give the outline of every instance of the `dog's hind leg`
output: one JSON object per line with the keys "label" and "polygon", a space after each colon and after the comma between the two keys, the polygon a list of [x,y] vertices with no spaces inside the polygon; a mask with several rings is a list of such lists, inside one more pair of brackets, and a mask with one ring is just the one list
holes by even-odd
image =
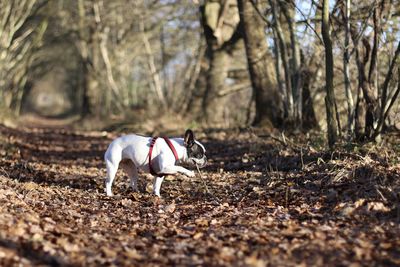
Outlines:
{"label": "dog's hind leg", "polygon": [[134,163],[130,160],[125,160],[121,161],[120,165],[124,170],[127,174],[130,179],[130,185],[133,190],[134,191],[138,191],[138,172],[137,168]]}
{"label": "dog's hind leg", "polygon": [[105,155],[106,168],[107,172],[106,183],[106,192],[107,196],[113,196],[112,192],[111,187],[112,189],[112,184],[115,178],[121,158],[118,153],[111,153],[113,152],[108,150]]}
{"label": "dog's hind leg", "polygon": [[106,161],[107,176],[106,179],[106,192],[107,196],[112,196],[112,189],[111,191],[113,181],[115,178],[118,168],[118,164],[114,164],[110,161]]}

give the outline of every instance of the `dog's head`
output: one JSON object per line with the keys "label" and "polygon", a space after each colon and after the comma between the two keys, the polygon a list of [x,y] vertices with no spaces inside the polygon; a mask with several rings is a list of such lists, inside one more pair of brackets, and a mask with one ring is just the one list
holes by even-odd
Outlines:
{"label": "dog's head", "polygon": [[186,148],[187,154],[187,158],[186,162],[190,164],[196,165],[200,168],[203,168],[207,163],[207,159],[205,153],[205,149],[203,145],[195,139],[194,134],[192,130],[188,129],[185,133],[184,140],[184,145]]}

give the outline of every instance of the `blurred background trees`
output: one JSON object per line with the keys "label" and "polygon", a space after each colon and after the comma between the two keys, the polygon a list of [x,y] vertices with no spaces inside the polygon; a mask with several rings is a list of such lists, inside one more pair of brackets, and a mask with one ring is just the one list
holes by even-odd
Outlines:
{"label": "blurred background trees", "polygon": [[199,123],[209,127],[228,127],[252,125],[302,131],[320,129],[351,140],[378,140],[383,129],[400,127],[398,94],[400,90],[399,74],[400,6],[395,0],[342,0],[332,1],[232,0],[163,1],[129,0],[110,1],[98,0],[30,0],[10,1],[0,0],[0,106],[18,115],[31,114],[49,117],[67,117],[74,116],[87,120],[98,118],[105,122],[141,120],[146,118],[178,116],[189,123]]}

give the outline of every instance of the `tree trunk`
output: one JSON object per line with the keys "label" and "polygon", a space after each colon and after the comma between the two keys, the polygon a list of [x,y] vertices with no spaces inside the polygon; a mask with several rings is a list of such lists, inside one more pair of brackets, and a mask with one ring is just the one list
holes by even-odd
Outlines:
{"label": "tree trunk", "polygon": [[144,46],[148,59],[148,65],[150,74],[152,81],[152,87],[154,92],[155,92],[161,107],[166,108],[168,107],[166,101],[160,76],[157,69],[154,54],[149,40],[146,32],[144,22],[144,17],[140,22],[140,26],[142,34],[142,39]]}
{"label": "tree trunk", "polygon": [[302,82],[303,80],[301,94],[302,92],[302,117],[301,124],[302,130],[307,131],[309,130],[318,128],[318,122],[316,118],[313,101],[310,89],[312,82],[312,77],[313,73],[308,69],[306,69],[302,71]]}
{"label": "tree trunk", "polygon": [[97,85],[96,83],[95,77],[93,77],[94,74],[92,73],[90,65],[87,61],[83,60],[82,65],[82,101],[81,114],[81,118],[89,117],[95,115],[96,115],[96,103],[94,94],[93,90],[94,91]]}
{"label": "tree trunk", "polygon": [[391,99],[388,99],[388,89],[390,81],[392,78],[394,69],[397,63],[398,58],[400,54],[400,40],[397,45],[397,48],[394,55],[385,78],[385,80],[382,89],[382,94],[380,110],[379,114],[379,118],[374,134],[371,138],[378,139],[380,134],[381,134],[385,121],[388,115],[390,110],[397,99],[397,98],[400,93],[400,67],[398,67],[398,82],[397,80],[398,85],[397,89],[392,95]]}
{"label": "tree trunk", "polygon": [[280,19],[278,15],[278,6],[275,0],[270,0],[269,2],[271,6],[274,20],[273,28],[277,38],[277,43],[279,46],[280,55],[283,67],[285,80],[285,107],[287,107],[285,111],[285,115],[284,119],[289,122],[290,125],[293,121],[294,115],[294,105],[292,85],[292,74],[290,66],[290,62],[288,53],[287,48],[287,41],[285,37],[284,31],[282,29]]}
{"label": "tree trunk", "polygon": [[[374,2],[373,17],[373,44],[372,49],[370,42],[367,37],[362,37],[362,48],[359,42],[360,37],[354,25],[351,29],[351,34],[355,49],[358,72],[359,88],[359,96],[362,92],[363,99],[357,101],[356,112],[356,138],[360,140],[374,140],[377,136],[377,126],[380,116],[379,95],[384,93],[378,91],[378,87],[377,66],[379,55],[379,42],[382,29],[381,21],[386,1]],[[359,112],[359,110],[365,110],[365,115]],[[358,128],[361,126],[365,128],[362,129]],[[365,118],[360,118],[361,114]],[[368,27],[366,23],[364,27]],[[386,98],[382,95],[382,99]]]}
{"label": "tree trunk", "polygon": [[291,91],[293,95],[294,115],[293,120],[296,127],[299,126],[302,120],[302,94],[300,62],[300,49],[295,31],[294,19],[295,13],[294,6],[290,2],[280,1],[280,5],[283,13],[286,19],[288,25],[288,29],[290,36],[291,58]]}
{"label": "tree trunk", "polygon": [[207,76],[207,85],[202,104],[203,112],[205,115],[205,120],[208,125],[217,127],[225,125],[225,116],[224,112],[226,105],[227,97],[218,94],[226,88],[225,82],[228,76],[229,65],[233,52],[236,47],[237,42],[241,37],[241,33],[237,30],[239,23],[239,16],[235,0],[221,0],[219,1],[206,1],[205,5],[201,6],[200,11],[201,15],[201,22],[204,30],[204,34],[207,44],[207,54],[210,64]]}
{"label": "tree trunk", "polygon": [[338,136],[338,131],[336,115],[336,111],[334,90],[333,83],[334,73],[333,68],[334,66],[332,48],[332,43],[330,35],[330,29],[329,22],[330,24],[329,11],[329,0],[323,0],[322,23],[322,35],[324,43],[325,49],[325,61],[326,83],[326,94],[325,101],[327,117],[328,139],[329,146],[332,148],[335,144],[337,140]]}
{"label": "tree trunk", "polygon": [[347,103],[347,118],[348,122],[347,127],[347,131],[350,138],[354,132],[354,108],[353,97],[350,86],[350,75],[349,71],[350,55],[349,51],[350,31],[350,18],[351,4],[351,0],[346,0],[344,13],[345,33],[344,54],[343,59],[344,79],[346,99]]}
{"label": "tree trunk", "polygon": [[238,0],[238,4],[240,16],[243,25],[243,29],[248,66],[252,85],[255,94],[256,114],[253,124],[265,126],[279,126],[279,113],[278,96],[275,72],[272,57],[268,49],[264,28],[264,22],[252,5],[251,0]]}
{"label": "tree trunk", "polygon": [[96,78],[95,70],[98,65],[98,57],[99,53],[98,48],[98,33],[95,25],[86,23],[86,19],[87,15],[83,0],[78,0],[79,26],[79,41],[78,45],[80,52],[82,63],[82,100],[81,117],[84,118],[90,116],[100,115],[100,98],[98,90],[98,82]]}
{"label": "tree trunk", "polygon": [[206,118],[206,122],[210,125],[218,126],[222,126],[224,119],[224,111],[226,104],[226,97],[220,96],[218,95],[219,91],[224,90],[225,86],[225,81],[228,76],[228,68],[230,59],[230,55],[223,49],[214,49],[209,49],[210,65],[207,76],[207,85],[204,97],[203,104],[203,110],[205,114]]}

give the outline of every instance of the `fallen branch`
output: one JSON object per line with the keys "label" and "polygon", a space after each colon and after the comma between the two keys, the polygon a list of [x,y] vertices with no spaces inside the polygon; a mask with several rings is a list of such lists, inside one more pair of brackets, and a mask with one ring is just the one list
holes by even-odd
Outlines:
{"label": "fallen branch", "polygon": [[210,191],[205,181],[199,168],[197,164],[196,163],[196,167],[202,182],[205,190],[207,193],[207,194],[211,195],[214,200],[219,204],[222,204],[220,200]]}

